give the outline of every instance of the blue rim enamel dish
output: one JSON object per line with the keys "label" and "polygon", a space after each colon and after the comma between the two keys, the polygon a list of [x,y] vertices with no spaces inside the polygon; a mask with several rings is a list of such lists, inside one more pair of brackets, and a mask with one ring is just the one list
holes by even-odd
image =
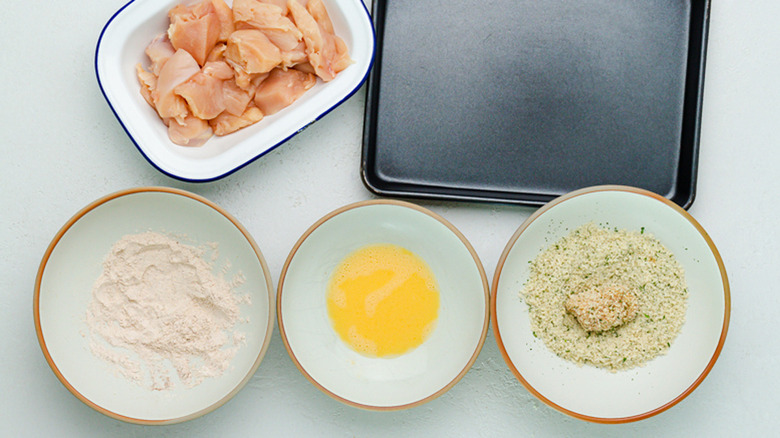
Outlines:
{"label": "blue rim enamel dish", "polygon": [[152,165],[165,174],[184,181],[199,182],[211,181],[227,176],[277,147],[338,106],[354,94],[366,79],[374,60],[375,48],[375,31],[369,14],[362,0],[324,0],[337,35],[345,41],[354,62],[328,84],[321,81],[290,106],[242,130],[223,137],[212,137],[205,145],[198,147],[178,146],[169,140],[166,127],[153,109],[142,98],[135,68],[136,64],[148,65],[144,50],[153,38],[167,30],[167,12],[174,6],[187,0],[134,0],[126,4],[115,13],[104,27],[98,40],[95,56],[95,70],[100,89],[118,120],[140,152]]}

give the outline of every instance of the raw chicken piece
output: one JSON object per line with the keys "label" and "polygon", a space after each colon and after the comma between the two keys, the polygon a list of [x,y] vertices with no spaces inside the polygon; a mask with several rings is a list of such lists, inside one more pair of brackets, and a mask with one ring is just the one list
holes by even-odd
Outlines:
{"label": "raw chicken piece", "polygon": [[283,15],[288,15],[287,0],[258,0],[262,3],[266,3],[275,5],[279,7],[283,10]]}
{"label": "raw chicken piece", "polygon": [[335,47],[335,55],[331,61],[333,70],[337,74],[354,62],[348,55],[348,49],[345,43],[339,36],[335,35],[333,25],[326,8],[322,0],[309,0],[306,4],[306,8],[325,33],[332,36]]}
{"label": "raw chicken piece", "polygon": [[183,49],[189,52],[200,66],[204,64],[209,53],[214,47],[219,39],[221,31],[221,24],[215,8],[210,0],[205,0],[192,6],[178,5],[169,11],[170,25],[168,29],[168,36],[174,49]]}
{"label": "raw chicken piece", "polygon": [[308,61],[305,61],[295,65],[293,68],[297,70],[301,71],[305,73],[310,73],[316,75],[316,73],[314,69]]}
{"label": "raw chicken piece", "polygon": [[157,77],[153,74],[144,70],[140,62],[136,67],[137,76],[141,85],[141,93],[143,97],[149,105],[153,108],[155,107],[152,95],[153,90],[156,88],[157,81]]}
{"label": "raw chicken piece", "polygon": [[266,3],[255,0],[235,0],[233,5],[234,19],[238,24],[239,27],[245,28],[248,26],[263,31],[268,38],[282,51],[289,51],[293,49],[298,45],[302,38],[302,34],[291,20],[285,16],[285,9],[270,3]]}
{"label": "raw chicken piece", "polygon": [[234,77],[234,73],[232,68],[224,61],[207,61],[202,70],[203,73],[221,80],[226,80],[230,79]]}
{"label": "raw chicken piece", "polygon": [[323,31],[331,34],[335,34],[331,19],[330,18],[326,8],[322,0],[309,0],[305,6],[307,10],[321,27]]}
{"label": "raw chicken piece", "polygon": [[231,60],[226,58],[226,62],[234,69],[234,75],[236,84],[241,88],[247,90],[251,87],[252,80],[255,75],[247,73],[240,65],[238,65]]}
{"label": "raw chicken piece", "polygon": [[242,115],[253,98],[255,93],[256,87],[252,87],[248,90],[243,89],[236,84],[235,80],[228,80],[223,82],[223,96],[225,108],[225,111],[235,116],[240,116]]}
{"label": "raw chicken piece", "polygon": [[279,6],[274,4],[257,0],[233,0],[233,16],[234,22],[245,22],[259,29],[267,26],[272,27],[280,27],[279,18],[286,18],[285,8]]}
{"label": "raw chicken piece", "polygon": [[336,58],[333,63],[333,68],[336,73],[339,73],[345,69],[354,62],[349,55],[348,48],[345,42],[338,36],[334,35],[334,40],[336,48]]}
{"label": "raw chicken piece", "polygon": [[214,47],[208,55],[206,62],[215,61],[224,61],[225,59],[224,54],[226,50],[226,43],[219,43]]}
{"label": "raw chicken piece", "polygon": [[[287,30],[279,29],[263,29],[263,31],[270,40],[282,51],[290,51],[296,48],[302,40],[302,33],[297,28],[293,27]],[[285,17],[285,20],[292,22]]]}
{"label": "raw chicken piece", "polygon": [[261,110],[253,106],[249,106],[240,116],[236,116],[227,112],[225,112],[209,122],[215,134],[219,136],[225,135],[251,125],[261,120],[264,116]]}
{"label": "raw chicken piece", "polygon": [[195,147],[203,145],[213,134],[213,130],[207,122],[189,114],[180,122],[174,119],[168,119],[168,134],[171,141],[178,145]]}
{"label": "raw chicken piece", "polygon": [[[288,7],[295,23],[302,33],[305,44],[309,62],[315,70],[316,74],[325,81],[333,80],[338,72],[352,62],[344,59],[348,57],[345,44],[336,42],[337,37],[329,32],[325,31],[324,27],[333,28],[327,15],[322,16],[322,11],[315,6],[314,11],[323,19],[328,18],[324,22],[324,26],[317,22],[310,12],[296,0],[288,0]],[[312,2],[317,0],[310,0],[307,6],[312,6]]]}
{"label": "raw chicken piece", "polygon": [[158,76],[163,65],[175,52],[175,51],[166,33],[164,33],[159,35],[146,47],[145,52],[150,60],[150,71],[156,76]]}
{"label": "raw chicken piece", "polygon": [[251,91],[253,95],[257,88],[261,83],[267,79],[270,74],[270,72],[267,73],[254,75],[254,76],[251,81],[250,87],[247,89]]}
{"label": "raw chicken piece", "polygon": [[212,119],[216,117],[225,110],[225,105],[223,93],[223,81],[233,78],[232,71],[226,62],[210,62],[205,65],[201,71],[197,73],[188,80],[175,88],[175,93],[185,99],[192,114],[196,117],[206,120]]}
{"label": "raw chicken piece", "polygon": [[269,72],[277,65],[281,63],[281,53],[278,47],[271,42],[262,31],[253,29],[247,29],[243,30],[238,30],[231,34],[228,40],[225,55],[226,60],[235,68],[237,66],[244,70],[248,74]]}
{"label": "raw chicken piece", "polygon": [[308,63],[308,58],[306,52],[306,47],[304,42],[301,40],[297,46],[290,50],[281,50],[282,61],[281,66],[284,68],[288,68],[303,63]]}
{"label": "raw chicken piece", "polygon": [[194,58],[185,50],[179,48],[163,66],[157,81],[157,86],[151,93],[155,107],[162,119],[174,118],[181,123],[188,114],[186,101],[174,93],[174,89],[181,84],[200,71],[200,67]]}
{"label": "raw chicken piece", "polygon": [[294,69],[285,70],[280,68],[275,68],[269,75],[259,86],[255,94],[254,101],[255,105],[266,115],[271,115],[288,106],[296,100],[308,90],[313,87],[316,82],[316,78],[314,75],[305,73]]}
{"label": "raw chicken piece", "polygon": [[218,42],[226,42],[228,37],[235,29],[233,19],[233,13],[231,8],[226,4],[224,0],[211,0],[211,2],[214,7],[215,11],[220,23],[220,30]]}

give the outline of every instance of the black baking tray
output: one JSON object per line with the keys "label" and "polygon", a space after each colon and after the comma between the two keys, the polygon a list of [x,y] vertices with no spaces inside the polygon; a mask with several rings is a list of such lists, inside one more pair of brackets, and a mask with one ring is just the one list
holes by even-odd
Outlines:
{"label": "black baking tray", "polygon": [[415,0],[374,0],[372,13],[377,35],[377,57],[368,81],[361,176],[368,189],[381,195],[541,205],[571,190],[599,184],[621,184],[649,189],[688,209],[695,197],[701,109],[710,0],[453,0],[446,2]]}

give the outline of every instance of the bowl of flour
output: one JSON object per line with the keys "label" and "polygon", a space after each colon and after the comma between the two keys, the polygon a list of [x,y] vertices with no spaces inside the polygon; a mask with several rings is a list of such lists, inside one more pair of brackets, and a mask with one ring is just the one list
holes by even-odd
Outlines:
{"label": "bowl of flour", "polygon": [[38,339],[45,357],[58,379],[80,400],[105,415],[128,422],[143,424],[172,424],[195,418],[222,406],[252,378],[267,349],[273,329],[274,310],[271,280],[264,257],[248,231],[225,210],[203,197],[181,190],[159,187],[144,187],[114,193],[89,204],[68,221],[56,235],[42,259],[35,285],[34,314]]}

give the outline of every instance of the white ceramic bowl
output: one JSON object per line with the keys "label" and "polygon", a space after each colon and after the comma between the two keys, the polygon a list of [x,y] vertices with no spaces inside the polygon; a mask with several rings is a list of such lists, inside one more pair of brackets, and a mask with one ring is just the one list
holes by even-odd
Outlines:
{"label": "white ceramic bowl", "polygon": [[[444,393],[464,375],[476,359],[486,336],[488,324],[488,285],[484,270],[474,250],[461,233],[440,216],[413,204],[390,200],[361,202],[343,207],[327,215],[307,230],[293,248],[285,264],[279,281],[277,303],[278,322],[285,345],[296,366],[312,383],[327,394],[351,406],[375,410],[401,409],[419,405]],[[369,358],[350,349],[338,336],[331,325],[326,306],[326,284],[333,270],[344,257],[360,247],[377,243],[389,243],[407,248],[428,263],[440,286],[440,309],[435,329],[424,343],[410,352],[395,358]]]}
{"label": "white ceramic bowl", "polygon": [[[233,217],[213,203],[197,195],[176,189],[150,187],[122,191],[102,198],[88,205],[67,222],[56,235],[47,250],[40,265],[35,285],[34,316],[37,336],[45,357],[58,379],[80,400],[105,415],[128,422],[144,424],[170,424],[192,419],[212,411],[225,403],[245,385],[257,369],[268,346],[273,329],[274,309],[271,279],[264,258],[250,235]],[[236,330],[246,334],[246,343],[239,348],[229,367],[221,376],[210,378],[191,388],[177,383],[171,390],[153,391],[120,376],[108,364],[90,352],[85,315],[92,296],[92,286],[103,270],[102,264],[112,245],[125,234],[155,231],[186,237],[186,242],[195,245],[217,243],[218,258],[214,260],[214,270],[219,269],[228,279],[239,273],[246,279],[235,291],[238,295],[250,295],[252,304],[241,304],[241,318],[247,320],[236,325]]]}
{"label": "white ceramic bowl", "polygon": [[[548,405],[576,418],[601,423],[622,423],[644,419],[670,408],[689,394],[702,382],[717,360],[726,336],[730,313],[730,294],[725,268],[716,247],[704,230],[687,212],[668,200],[645,190],[619,186],[599,186],[576,191],[553,200],[530,216],[511,238],[500,259],[493,279],[491,307],[494,331],[500,350],[513,373],[528,390]],[[529,262],[550,245],[576,228],[591,221],[622,229],[638,230],[644,227],[671,251],[684,268],[689,293],[686,321],[667,354],[654,359],[644,366],[615,373],[587,365],[581,367],[558,357],[547,348],[542,340],[532,335],[527,304],[521,300],[519,293],[529,276]]]}
{"label": "white ceramic bowl", "polygon": [[372,22],[362,0],[324,0],[336,32],[346,43],[351,57],[355,62],[326,84],[321,81],[290,106],[240,131],[221,137],[214,136],[202,147],[185,147],[176,145],[169,140],[166,128],[154,110],[142,98],[135,68],[136,64],[148,65],[144,49],[153,38],[167,30],[167,11],[184,0],[135,0],[128,3],[112,16],[101,32],[95,55],[95,68],[100,87],[110,107],[138,149],[151,164],[167,175],[187,181],[207,181],[224,177],[268,152],[323,116],[355,93],[365,80],[373,62],[375,39]]}

